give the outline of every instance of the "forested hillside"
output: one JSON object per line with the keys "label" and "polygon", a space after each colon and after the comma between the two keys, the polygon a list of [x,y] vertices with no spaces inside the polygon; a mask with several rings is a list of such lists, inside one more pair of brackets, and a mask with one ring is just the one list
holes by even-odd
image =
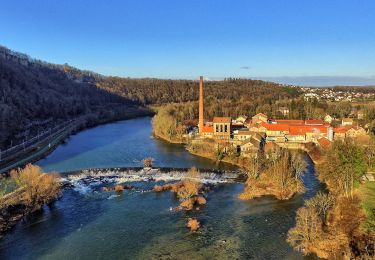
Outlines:
{"label": "forested hillside", "polygon": [[[161,104],[175,102],[180,102],[193,101],[198,99],[198,81],[190,80],[181,80],[145,79],[137,79],[113,77],[98,77],[96,80],[99,87],[135,101],[139,101],[145,104]],[[214,98],[215,99],[223,99],[235,101],[244,100],[250,100],[258,103],[257,100],[267,103],[271,103],[284,98],[296,97],[299,93],[298,88],[285,87],[275,83],[258,80],[229,78],[221,81],[204,81],[204,94],[206,99]]]}
{"label": "forested hillside", "polygon": [[79,70],[74,70],[70,67],[65,65],[55,65],[32,59],[23,54],[13,52],[6,48],[0,46],[0,148],[8,145],[12,141],[15,143],[19,139],[35,134],[36,128],[40,128],[52,126],[64,121],[78,117],[85,114],[97,114],[109,109],[136,105],[136,103],[125,98],[98,88],[94,82],[94,78],[88,73],[79,73]]}
{"label": "forested hillside", "polygon": [[[167,103],[193,101],[198,99],[198,81],[189,80],[136,79],[115,77],[105,77],[95,73],[74,68],[66,64],[62,65],[52,64],[31,58],[27,55],[15,52],[0,46],[0,148],[32,136],[41,129],[56,125],[61,122],[87,114],[104,117],[113,116],[130,106],[149,105],[158,105]],[[256,80],[232,79],[228,79],[221,81],[205,81],[205,98],[207,102],[207,113],[211,115],[214,109],[219,114],[235,114],[256,111],[256,107],[274,105],[275,101],[292,98],[298,96],[298,88],[283,87],[278,84]],[[195,109],[188,118],[193,118],[195,114]]]}

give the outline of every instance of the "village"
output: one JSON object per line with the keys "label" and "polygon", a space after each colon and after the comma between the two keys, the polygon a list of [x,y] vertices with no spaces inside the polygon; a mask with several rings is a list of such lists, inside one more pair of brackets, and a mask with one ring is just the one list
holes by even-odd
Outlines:
{"label": "village", "polygon": [[[201,76],[200,81],[199,114],[199,120],[198,127],[195,131],[193,142],[199,142],[208,138],[214,140],[217,145],[223,147],[224,149],[233,148],[244,157],[249,157],[256,156],[259,151],[276,145],[287,148],[300,148],[309,143],[313,143],[323,148],[329,147],[333,141],[339,139],[367,137],[367,131],[351,118],[343,118],[340,125],[336,127],[330,126],[334,118],[327,114],[323,119],[293,120],[287,119],[278,119],[268,118],[264,113],[259,113],[251,117],[242,115],[234,119],[230,117],[214,117],[212,121],[205,121],[204,116],[203,93],[203,79]],[[194,134],[191,131],[190,135]]]}
{"label": "village", "polygon": [[372,101],[374,98],[374,93],[364,93],[364,92],[360,90],[355,90],[357,91],[352,90],[348,91],[336,90],[332,88],[327,88],[307,87],[300,87],[301,91],[303,92],[303,96],[305,100],[311,100],[315,99],[319,100],[342,101],[352,102],[353,101],[361,101],[365,100]]}

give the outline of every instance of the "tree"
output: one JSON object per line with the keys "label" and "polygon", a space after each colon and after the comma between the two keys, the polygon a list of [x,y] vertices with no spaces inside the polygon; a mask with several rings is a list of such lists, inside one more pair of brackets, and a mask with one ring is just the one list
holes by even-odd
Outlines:
{"label": "tree", "polygon": [[346,196],[352,196],[355,184],[358,183],[366,168],[363,151],[352,139],[346,139],[343,141],[335,141],[330,150],[327,151],[326,160],[322,164],[318,165],[318,170],[322,178],[332,187],[333,191],[339,194],[343,194]]}
{"label": "tree", "polygon": [[318,192],[314,197],[306,201],[305,204],[308,207],[314,208],[315,210],[321,218],[324,224],[325,222],[326,224],[327,215],[329,210],[333,208],[335,201],[335,197],[328,193],[326,193]]}
{"label": "tree", "polygon": [[152,166],[154,159],[152,157],[148,157],[144,159],[143,158],[143,163],[144,167],[152,167]]}
{"label": "tree", "polygon": [[183,201],[191,198],[194,196],[198,195],[200,187],[201,187],[200,180],[200,174],[198,170],[194,167],[187,172],[187,173],[185,178],[184,178],[182,187],[177,191],[177,196]]}
{"label": "tree", "polygon": [[323,236],[322,223],[321,219],[313,208],[307,207],[303,207],[297,210],[296,224],[294,228],[290,229],[288,233],[287,240],[296,250],[305,253],[303,254],[309,253],[311,248],[316,247],[317,244],[322,237]]}
{"label": "tree", "polygon": [[11,173],[11,177],[20,189],[22,189],[21,197],[21,201],[29,210],[33,210],[57,198],[59,194],[60,190],[60,184],[58,181],[58,176],[55,174],[47,174],[43,173],[40,167],[28,164],[25,168],[17,171],[13,170]]}

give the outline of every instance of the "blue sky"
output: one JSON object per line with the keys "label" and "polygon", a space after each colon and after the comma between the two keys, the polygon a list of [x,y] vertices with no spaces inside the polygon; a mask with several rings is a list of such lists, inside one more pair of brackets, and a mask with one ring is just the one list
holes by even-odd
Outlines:
{"label": "blue sky", "polygon": [[23,52],[40,59],[55,63],[68,63],[79,68],[91,70],[104,74],[132,77],[185,78],[196,78],[200,75],[214,79],[229,77],[241,77],[269,79],[282,82],[320,85],[331,84],[375,84],[375,0],[313,0],[309,1],[293,0],[142,0],[114,0],[110,1],[78,0],[2,0],[0,8],[0,44],[17,51]]}

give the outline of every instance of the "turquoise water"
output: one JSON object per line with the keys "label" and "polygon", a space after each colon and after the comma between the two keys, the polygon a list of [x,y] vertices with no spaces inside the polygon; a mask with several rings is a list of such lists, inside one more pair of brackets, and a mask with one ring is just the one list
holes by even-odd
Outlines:
{"label": "turquoise water", "polygon": [[[63,197],[53,205],[19,223],[13,230],[0,240],[0,259],[316,259],[312,257],[305,257],[294,251],[285,241],[288,229],[294,225],[295,212],[303,204],[303,200],[314,195],[321,187],[314,175],[314,169],[311,162],[307,158],[309,165],[304,181],[308,189],[306,193],[287,201],[278,201],[270,197],[262,198],[249,201],[241,201],[236,198],[243,189],[243,184],[222,184],[214,186],[208,196],[208,203],[198,211],[173,213],[169,209],[178,205],[178,201],[172,193],[139,192],[153,187],[154,182],[137,182],[131,184],[137,188],[115,197],[113,193],[103,193],[100,186],[95,186],[93,191],[84,193],[69,189],[65,191]],[[181,146],[168,144],[151,138],[150,118],[144,118],[110,124],[85,131],[72,137],[45,159],[37,163],[46,169],[59,171],[74,170],[89,167],[130,166],[139,166],[142,158],[149,156],[155,157],[155,164],[160,166],[183,167],[196,166],[202,168],[211,168],[216,167],[213,162],[190,155]],[[185,227],[187,219],[192,216],[198,218],[203,226],[198,233],[190,233]]]}
{"label": "turquoise water", "polygon": [[183,145],[167,143],[152,136],[151,118],[138,118],[140,119],[127,120],[100,126],[83,131],[70,137],[65,143],[61,145],[50,155],[37,163],[47,171],[69,171],[87,168],[120,167],[123,166],[142,166],[142,158],[151,157],[155,159],[154,165],[162,167],[190,167],[195,166],[199,168],[225,168],[233,169],[236,168],[227,164],[216,165],[215,162],[187,153]]}

